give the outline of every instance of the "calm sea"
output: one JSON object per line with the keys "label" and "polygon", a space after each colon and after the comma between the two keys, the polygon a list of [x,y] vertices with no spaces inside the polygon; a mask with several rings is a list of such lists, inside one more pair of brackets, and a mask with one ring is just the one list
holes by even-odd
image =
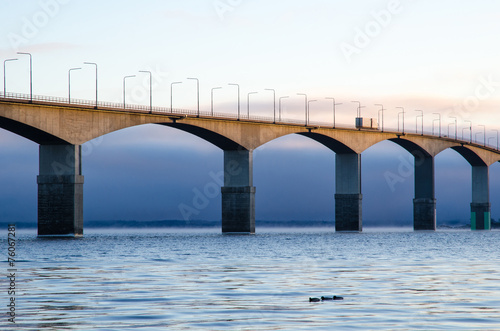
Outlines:
{"label": "calm sea", "polygon": [[[500,330],[500,231],[476,232],[462,230],[415,233],[409,230],[368,230],[359,234],[317,230],[274,230],[258,229],[257,235],[221,235],[218,230],[87,230],[84,238],[76,239],[37,239],[33,231],[18,231],[17,258],[16,328],[24,330],[337,330]],[[10,329],[12,325],[7,322],[7,280],[2,276],[1,313],[0,330]],[[344,296],[344,301],[309,302],[309,297],[319,297],[323,295]],[[6,230],[2,231],[3,269],[2,273],[7,274]]]}

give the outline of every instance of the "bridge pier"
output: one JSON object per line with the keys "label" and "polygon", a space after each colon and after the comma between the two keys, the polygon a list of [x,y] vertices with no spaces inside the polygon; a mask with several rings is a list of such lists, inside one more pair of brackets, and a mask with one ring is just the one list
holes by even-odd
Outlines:
{"label": "bridge pier", "polygon": [[224,187],[221,188],[222,196],[222,233],[255,233],[255,193],[256,189],[253,185],[253,151],[245,150],[224,150]]}
{"label": "bridge pier", "polygon": [[362,232],[362,205],[361,182],[361,154],[350,153],[348,154],[342,154],[336,153],[336,183],[335,206],[335,227],[336,231],[349,231]]}
{"label": "bridge pier", "polygon": [[40,145],[39,150],[39,176],[37,177],[38,189],[38,236],[79,236],[83,235],[83,186],[84,178],[81,171],[81,145]]}
{"label": "bridge pier", "polygon": [[491,230],[491,213],[490,215],[491,206],[489,199],[489,167],[485,165],[480,165],[476,166],[472,166],[472,192],[471,215],[471,230]]}
{"label": "bridge pier", "polygon": [[431,156],[415,155],[415,179],[414,177],[415,184],[415,197],[413,201],[414,207],[414,230],[436,230],[436,210],[435,187],[434,162],[434,157]]}

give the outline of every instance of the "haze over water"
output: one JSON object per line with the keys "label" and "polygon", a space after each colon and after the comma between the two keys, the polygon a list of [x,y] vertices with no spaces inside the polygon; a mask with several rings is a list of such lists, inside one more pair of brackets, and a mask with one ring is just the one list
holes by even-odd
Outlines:
{"label": "haze over water", "polygon": [[[409,229],[366,229],[362,234],[340,233],[318,229],[259,229],[255,235],[223,235],[217,230],[174,230],[170,229],[126,230],[87,230],[83,239],[37,239],[33,230],[18,230],[18,299],[16,328],[26,330],[266,330],[315,329],[326,330],[400,330],[404,329],[491,330],[500,328],[499,247],[500,231],[473,232],[466,230],[442,230],[435,232],[414,232]],[[343,301],[309,303],[309,297],[339,295],[345,297]],[[0,323],[1,329],[7,328],[5,318]]]}

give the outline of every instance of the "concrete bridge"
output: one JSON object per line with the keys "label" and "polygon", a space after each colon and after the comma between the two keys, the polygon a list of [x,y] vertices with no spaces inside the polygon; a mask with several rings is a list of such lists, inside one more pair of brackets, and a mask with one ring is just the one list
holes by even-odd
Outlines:
{"label": "concrete bridge", "polygon": [[427,135],[348,128],[335,128],[287,121],[275,122],[273,118],[237,118],[227,114],[222,115],[164,108],[153,108],[137,106],[124,108],[123,105],[100,103],[96,105],[90,101],[60,99],[14,95],[0,95],[0,127],[31,140],[39,144],[38,209],[38,236],[72,235],[78,236],[83,234],[83,185],[81,145],[90,140],[120,129],[151,123],[171,127],[191,133],[221,148],[224,152],[224,185],[222,189],[222,232],[255,233],[255,199],[256,189],[253,185],[253,151],[260,146],[277,138],[291,134],[299,134],[319,142],[336,153],[335,231],[362,231],[361,153],[372,145],[385,140],[389,140],[401,146],[415,157],[414,230],[436,230],[436,205],[434,180],[434,156],[451,147],[470,163],[472,170],[471,226],[473,230],[488,230],[491,226],[489,192],[489,166],[500,159],[500,152],[495,149],[464,141]]}

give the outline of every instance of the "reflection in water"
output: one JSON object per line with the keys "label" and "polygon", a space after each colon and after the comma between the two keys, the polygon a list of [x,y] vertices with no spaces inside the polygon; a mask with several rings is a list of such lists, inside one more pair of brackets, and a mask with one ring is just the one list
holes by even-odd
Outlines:
{"label": "reflection in water", "polygon": [[[122,330],[141,328],[179,330],[192,329],[221,330],[280,330],[300,328],[338,329],[348,326],[351,330],[421,329],[488,330],[500,328],[499,248],[500,232],[449,231],[432,233],[394,232],[390,233],[370,232],[355,235],[324,232],[277,232],[259,233],[254,236],[226,236],[215,233],[130,230],[118,233],[90,234],[76,240],[60,240],[34,239],[34,233],[23,233],[18,247],[19,263],[18,328],[27,330],[102,329]],[[309,302],[309,297],[344,296],[342,301]]]}

